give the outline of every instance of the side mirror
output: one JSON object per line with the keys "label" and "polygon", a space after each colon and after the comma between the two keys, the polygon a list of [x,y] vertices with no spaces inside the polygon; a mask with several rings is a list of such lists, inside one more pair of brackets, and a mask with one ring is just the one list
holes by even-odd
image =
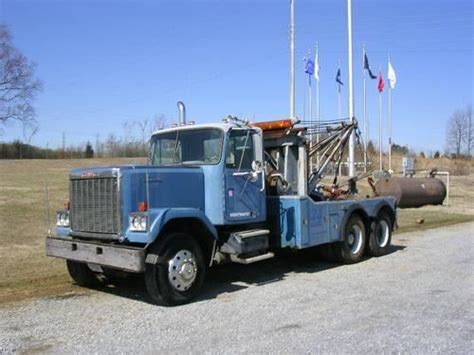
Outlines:
{"label": "side mirror", "polygon": [[254,182],[257,181],[258,177],[258,174],[262,173],[262,179],[266,179],[265,178],[263,175],[264,170],[262,162],[257,160],[253,160],[251,165],[252,169],[251,173],[250,174],[250,181]]}
{"label": "side mirror", "polygon": [[253,160],[251,166],[253,171],[259,173],[263,170],[263,165],[261,161]]}

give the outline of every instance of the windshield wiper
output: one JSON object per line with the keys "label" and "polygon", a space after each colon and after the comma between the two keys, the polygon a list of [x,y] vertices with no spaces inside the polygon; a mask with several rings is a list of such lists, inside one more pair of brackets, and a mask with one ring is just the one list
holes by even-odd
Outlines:
{"label": "windshield wiper", "polygon": [[250,134],[250,130],[248,130],[247,133],[246,138],[244,144],[243,150],[239,164],[238,169],[237,171],[240,172],[243,161],[247,148],[248,139]]}
{"label": "windshield wiper", "polygon": [[177,163],[177,157],[178,149],[180,145],[181,142],[179,140],[179,130],[177,130],[176,133],[176,137],[174,150],[173,157],[173,164]]}

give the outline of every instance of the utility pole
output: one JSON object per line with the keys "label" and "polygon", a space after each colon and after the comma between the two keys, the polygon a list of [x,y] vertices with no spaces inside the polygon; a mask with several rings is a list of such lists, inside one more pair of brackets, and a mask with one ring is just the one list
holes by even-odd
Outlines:
{"label": "utility pole", "polygon": [[469,105],[467,109],[468,121],[468,146],[467,148],[469,158],[471,155],[471,148],[473,138],[472,121],[472,105]]}
{"label": "utility pole", "polygon": [[95,156],[96,158],[100,158],[99,153],[100,148],[99,143],[100,145],[99,140],[99,134],[96,134],[95,151]]}
{"label": "utility pole", "polygon": [[[354,94],[353,71],[353,48],[352,25],[352,0],[347,0],[348,24],[348,57],[349,91],[349,115],[350,123],[355,123],[354,110]],[[350,136],[349,143],[349,176],[354,178],[355,174],[355,167],[354,163],[355,159],[355,131],[353,131]]]}
{"label": "utility pole", "polygon": [[62,137],[62,149],[63,157],[61,158],[65,159],[66,157],[65,150],[66,152],[66,136],[64,131],[63,130]]}
{"label": "utility pole", "polygon": [[[382,172],[383,168],[383,129],[382,108],[382,91],[379,86],[379,168]],[[381,67],[379,64],[379,76],[381,76]]]}
{"label": "utility pole", "polygon": [[[392,171],[392,87],[390,81],[391,80],[387,80],[389,81],[388,104],[388,167],[389,171]],[[389,59],[389,64],[390,62],[390,57]]]}
{"label": "utility pole", "polygon": [[[312,73],[309,73],[308,78],[308,85],[309,105],[309,118],[310,134],[309,133],[310,140],[310,145],[309,143],[310,150],[313,146],[313,131],[314,129],[313,124],[313,120],[312,99]],[[309,164],[311,173],[313,170],[313,160],[311,156]],[[310,53],[308,50],[308,59],[306,60],[310,60]]]}
{"label": "utility pole", "polygon": [[366,78],[365,59],[366,53],[365,44],[363,44],[363,57],[362,55],[363,61],[363,101],[364,107],[363,105],[364,117],[364,131],[365,135],[364,144],[364,171],[366,174],[367,170],[367,163],[368,159],[367,154],[369,132],[368,131],[369,127],[367,113],[367,103],[366,82]]}
{"label": "utility pole", "polygon": [[296,121],[295,98],[295,0],[290,0],[290,118]]}
{"label": "utility pole", "polygon": [[[319,74],[319,45],[320,44],[316,43],[315,67],[315,73],[318,77],[315,77],[316,81],[316,125],[317,128],[316,133],[316,143],[318,144],[320,141],[320,96],[319,83],[320,79]],[[320,161],[319,150],[317,153],[316,160],[316,164],[319,170],[320,165]]]}

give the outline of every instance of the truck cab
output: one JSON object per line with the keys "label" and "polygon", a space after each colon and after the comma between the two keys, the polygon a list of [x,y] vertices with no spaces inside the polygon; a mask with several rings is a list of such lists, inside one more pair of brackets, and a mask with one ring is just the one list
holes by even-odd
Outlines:
{"label": "truck cab", "polygon": [[[212,125],[194,125],[165,130],[155,133],[151,139],[151,146],[150,167],[165,167],[179,170],[183,167],[191,167],[198,168],[202,175],[203,205],[203,212],[214,226],[219,226],[261,222],[266,220],[265,204],[262,138],[262,131],[257,128],[251,128],[229,123],[223,123]],[[179,190],[178,184],[173,190]]]}
{"label": "truck cab", "polygon": [[295,128],[293,124],[250,124],[232,118],[214,124],[183,124],[157,131],[151,136],[149,164],[75,169],[70,174],[70,200],[68,208],[58,211],[56,236],[48,236],[46,244],[47,255],[66,259],[69,274],[81,286],[96,286],[103,282],[103,277],[117,270],[144,274],[147,289],[153,301],[161,305],[174,305],[189,302],[198,294],[208,268],[216,264],[227,262],[247,264],[272,258],[275,251],[282,248],[301,249],[322,244],[337,243],[337,252],[344,262],[357,262],[368,249],[372,255],[387,253],[395,220],[395,206],[392,198],[376,198],[363,201],[338,201],[316,200],[308,194],[308,142],[303,128]]}

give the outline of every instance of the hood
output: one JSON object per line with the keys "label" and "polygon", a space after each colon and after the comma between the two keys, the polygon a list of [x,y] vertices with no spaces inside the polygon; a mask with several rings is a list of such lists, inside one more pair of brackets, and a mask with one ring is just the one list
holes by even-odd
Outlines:
{"label": "hood", "polygon": [[[76,186],[79,182],[83,189],[95,191],[92,193],[83,193],[81,197],[89,200],[80,202],[82,206],[92,206],[86,209],[93,210],[102,213],[100,205],[104,205],[106,191],[103,190],[106,183],[102,179],[117,179],[113,183],[109,184],[118,195],[117,212],[121,217],[122,234],[125,234],[130,213],[138,212],[140,202],[146,202],[149,210],[153,210],[173,208],[192,208],[204,211],[205,207],[204,184],[204,175],[201,167],[178,166],[174,167],[157,167],[145,165],[127,165],[123,166],[93,167],[72,170],[70,174],[71,186]],[[91,182],[82,182],[76,180],[88,180]],[[99,209],[94,205],[99,203]]]}

